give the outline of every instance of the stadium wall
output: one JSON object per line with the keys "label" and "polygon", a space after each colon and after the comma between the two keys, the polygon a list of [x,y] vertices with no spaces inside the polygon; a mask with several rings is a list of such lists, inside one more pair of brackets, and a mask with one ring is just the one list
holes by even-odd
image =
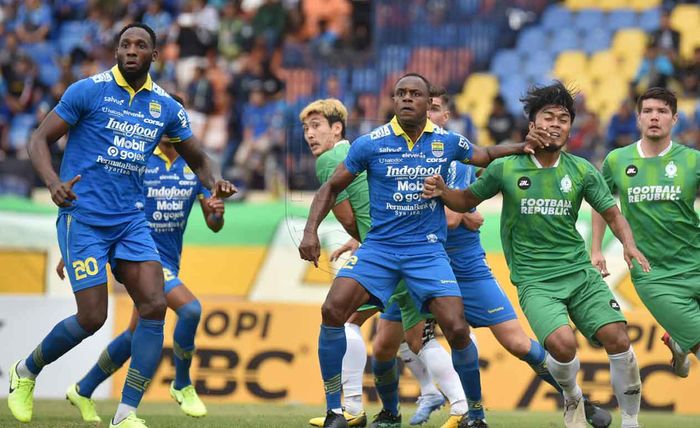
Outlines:
{"label": "stadium wall", "polygon": [[[204,311],[197,338],[198,353],[193,366],[193,379],[205,400],[228,402],[276,402],[322,404],[323,394],[317,359],[317,333],[320,322],[319,308],[337,266],[328,261],[327,254],[348,238],[333,219],[324,222],[320,234],[324,250],[319,270],[299,260],[296,245],[303,229],[306,207],[292,203],[228,204],[225,229],[219,234],[208,232],[200,214],[194,211],[186,236],[181,278],[200,297]],[[0,200],[0,341],[28,353],[52,325],[75,310],[68,284],[57,279],[54,267],[60,256],[55,244],[55,209],[16,200]],[[700,372],[694,359],[689,379],[676,379],[670,371],[668,352],[659,339],[663,332],[641,304],[633,288],[617,241],[607,238],[605,250],[611,275],[607,280],[629,320],[630,332],[642,371],[644,409],[700,414],[700,406],[691,387],[700,383]],[[542,385],[526,365],[506,353],[485,329],[478,331],[485,401],[489,409],[529,408],[535,410],[554,410],[559,399],[547,385]],[[110,312],[110,325],[81,345],[72,355],[45,369],[52,381],[39,383],[36,396],[62,398],[65,387],[79,377],[93,363],[110,338],[122,331],[128,323],[132,304],[117,286]],[[604,351],[592,347],[579,335],[582,367],[580,380],[585,393],[606,406],[616,405],[609,384],[609,367]],[[498,213],[485,210],[486,221],[481,231],[488,261],[530,333],[517,304],[516,289],[509,283],[509,273],[500,247]],[[150,400],[169,400],[167,387],[173,375],[172,340],[175,318],[169,311],[162,360],[146,397]],[[409,376],[401,377],[401,399],[408,403],[416,399],[419,385]],[[12,362],[25,355],[15,355],[3,349],[0,359],[0,382]],[[119,397],[125,370],[121,370],[102,396]],[[365,399],[377,402],[370,370],[365,375]],[[590,216],[584,212],[578,226],[584,237],[590,236]],[[366,339],[371,339],[372,322],[363,328]]]}

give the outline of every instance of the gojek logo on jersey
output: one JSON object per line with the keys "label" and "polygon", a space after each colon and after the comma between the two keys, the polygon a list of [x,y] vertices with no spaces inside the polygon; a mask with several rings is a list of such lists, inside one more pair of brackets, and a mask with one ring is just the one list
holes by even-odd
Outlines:
{"label": "gojek logo on jersey", "polygon": [[157,129],[147,128],[139,124],[134,124],[126,122],[116,120],[110,117],[106,128],[115,131],[117,131],[122,134],[129,137],[135,136],[140,137],[147,138],[151,140],[155,140],[157,135]]}
{"label": "gojek logo on jersey", "polygon": [[432,176],[441,173],[441,165],[433,167],[418,166],[412,167],[406,165],[401,167],[387,166],[387,170],[386,177],[402,178],[415,179],[419,177],[423,178]]}
{"label": "gojek logo on jersey", "polygon": [[147,198],[170,199],[187,199],[191,197],[193,190],[192,188],[179,188],[174,186],[168,187],[162,186],[158,188],[148,187]]}

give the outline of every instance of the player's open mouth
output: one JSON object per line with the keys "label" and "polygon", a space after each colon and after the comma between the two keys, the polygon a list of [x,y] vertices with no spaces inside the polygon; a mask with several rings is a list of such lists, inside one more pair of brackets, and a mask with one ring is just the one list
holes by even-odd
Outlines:
{"label": "player's open mouth", "polygon": [[550,136],[555,138],[559,138],[561,135],[560,133],[556,132],[550,132]]}
{"label": "player's open mouth", "polygon": [[406,111],[410,112],[412,112],[415,110],[411,107],[403,107],[399,110],[402,112]]}

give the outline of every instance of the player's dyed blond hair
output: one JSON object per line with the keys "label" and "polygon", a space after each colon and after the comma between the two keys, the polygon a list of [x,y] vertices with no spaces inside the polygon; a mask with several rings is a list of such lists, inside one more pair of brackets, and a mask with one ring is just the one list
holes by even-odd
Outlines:
{"label": "player's dyed blond hair", "polygon": [[299,115],[299,119],[303,122],[311,115],[316,113],[324,116],[327,120],[330,126],[337,122],[341,123],[342,130],[341,133],[341,137],[345,138],[345,130],[348,114],[346,107],[337,99],[329,98],[314,101],[306,106]]}

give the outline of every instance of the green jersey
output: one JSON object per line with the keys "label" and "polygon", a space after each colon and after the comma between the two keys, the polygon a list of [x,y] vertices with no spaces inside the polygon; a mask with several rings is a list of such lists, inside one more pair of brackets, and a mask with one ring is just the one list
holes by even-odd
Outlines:
{"label": "green jersey", "polygon": [[[369,203],[369,194],[366,171],[357,176],[349,186],[337,196],[336,205],[345,200],[349,200],[356,220],[356,223],[359,234],[363,241],[371,226]],[[321,184],[325,183],[333,174],[339,164],[343,163],[350,149],[350,144],[346,139],[336,143],[332,149],[327,151],[317,158],[316,163],[316,174],[318,179]]]}
{"label": "green jersey", "polygon": [[586,159],[562,152],[554,167],[543,168],[534,156],[511,156],[498,159],[491,163],[479,179],[469,188],[478,199],[489,199],[500,191],[504,197],[501,215],[501,237],[503,249],[511,274],[511,282],[517,286],[563,276],[591,266],[584,240],[575,228],[581,203],[584,198],[596,211],[602,212],[616,204],[599,172]]}
{"label": "green jersey", "polygon": [[648,282],[692,271],[700,272],[700,226],[698,216],[694,209],[694,204],[700,183],[700,152],[672,142],[670,147],[656,157],[644,157],[639,142],[614,150],[606,158],[602,167],[603,176],[612,192],[619,192],[622,212],[630,224],[638,247],[648,260],[652,269],[648,274],[636,267],[632,270],[632,277],[636,284]]}

